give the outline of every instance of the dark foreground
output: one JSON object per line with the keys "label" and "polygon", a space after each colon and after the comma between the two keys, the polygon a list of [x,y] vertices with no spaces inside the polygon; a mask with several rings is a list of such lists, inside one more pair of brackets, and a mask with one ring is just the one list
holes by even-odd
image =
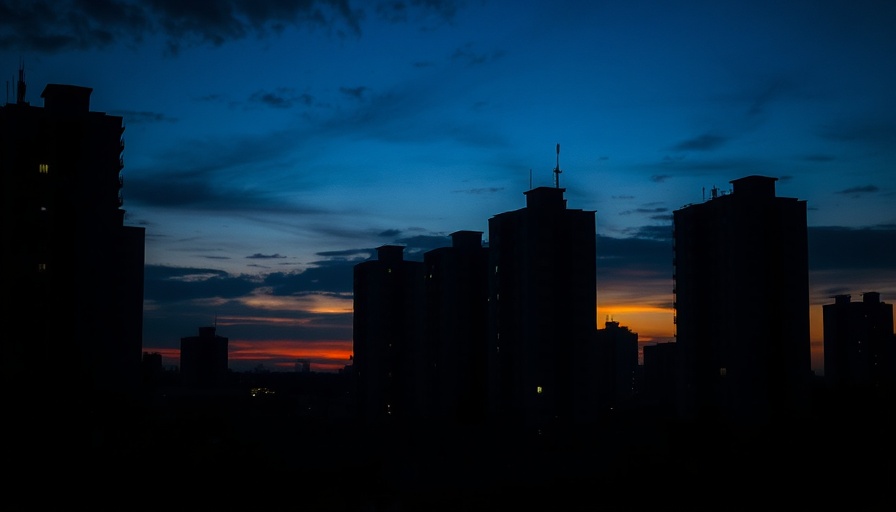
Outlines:
{"label": "dark foreground", "polygon": [[8,423],[16,428],[7,429],[3,502],[5,511],[60,510],[161,511],[165,510],[320,511],[647,511],[860,510],[893,512],[896,508],[896,441],[892,408],[823,403],[809,418],[784,424],[734,428],[719,424],[685,424],[641,411],[624,412],[588,425],[540,432],[506,426],[450,426],[422,422],[364,427],[345,414],[313,414],[309,403],[278,399],[253,400],[195,396],[171,398],[87,413],[49,414],[46,410]]}

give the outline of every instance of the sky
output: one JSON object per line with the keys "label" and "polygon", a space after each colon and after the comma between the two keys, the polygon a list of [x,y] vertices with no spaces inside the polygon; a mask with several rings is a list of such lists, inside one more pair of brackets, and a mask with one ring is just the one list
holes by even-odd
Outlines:
{"label": "sky", "polygon": [[124,118],[124,224],[146,228],[143,351],[162,353],[165,366],[177,366],[180,340],[211,324],[229,341],[232,370],[290,371],[307,359],[313,371],[337,371],[349,363],[352,350],[352,269],[386,244],[405,245],[405,259],[421,260],[424,251],[450,245],[450,232],[480,230],[486,243],[490,216],[525,207],[525,190],[554,184],[556,166],[569,208],[596,212],[598,328],[610,319],[638,333],[640,344],[673,341],[672,212],[731,188],[730,181],[749,175],[776,176],[776,195],[803,199],[807,203],[812,369],[823,375],[821,307],[835,295],[880,292],[882,302],[896,303],[896,13],[896,3],[885,1],[470,1],[234,0],[213,2],[114,0],[82,1],[0,0],[0,70],[6,73],[6,102],[14,101],[19,66],[25,67],[26,101],[42,107],[41,91],[49,82],[92,87],[90,109]]}

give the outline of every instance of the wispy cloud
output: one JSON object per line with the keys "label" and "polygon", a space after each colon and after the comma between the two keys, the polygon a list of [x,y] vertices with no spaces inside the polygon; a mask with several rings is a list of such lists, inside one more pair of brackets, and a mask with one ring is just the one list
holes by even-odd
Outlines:
{"label": "wispy cloud", "polygon": [[875,193],[879,191],[879,187],[872,185],[868,185],[864,186],[852,187],[835,192],[838,194],[847,195],[857,197],[864,194]]}
{"label": "wispy cloud", "polygon": [[722,136],[711,134],[704,134],[699,136],[681,141],[673,145],[671,149],[678,151],[707,151],[717,149],[724,145],[728,138]]}
{"label": "wispy cloud", "polygon": [[[0,3],[0,49],[6,48],[48,53],[106,47],[118,43],[139,43],[148,35],[162,34],[165,38],[168,53],[177,53],[184,47],[208,44],[218,46],[252,36],[263,38],[279,34],[288,27],[324,30],[338,37],[361,35],[363,23],[367,16],[363,5],[343,0],[258,1],[199,2],[126,0],[91,1],[63,0],[9,0]],[[408,2],[381,2],[373,11],[380,18],[392,22],[429,22],[433,20],[449,21],[455,16],[459,3],[450,1],[412,1]]]}
{"label": "wispy cloud", "polygon": [[896,270],[896,260],[893,256],[893,249],[896,245],[896,226],[878,226],[865,228],[825,227],[809,227],[808,236],[810,269],[817,270],[842,269],[885,269],[891,271]]}
{"label": "wispy cloud", "polygon": [[281,87],[271,91],[257,91],[250,96],[249,102],[263,105],[278,109],[288,109],[298,105],[309,106],[314,104],[314,98],[310,94],[298,92],[293,88]]}
{"label": "wispy cloud", "polygon": [[125,125],[136,124],[159,123],[159,122],[174,123],[178,121],[176,117],[171,117],[166,114],[157,112],[120,110],[118,111],[109,111],[108,114],[122,117]]}

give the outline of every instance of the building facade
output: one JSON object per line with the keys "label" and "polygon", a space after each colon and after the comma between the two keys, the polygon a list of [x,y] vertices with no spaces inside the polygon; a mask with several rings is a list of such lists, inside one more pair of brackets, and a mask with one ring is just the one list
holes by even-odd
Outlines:
{"label": "building facade", "polygon": [[424,343],[424,266],[423,262],[404,260],[404,246],[387,245],[377,248],[377,258],[356,264],[353,271],[353,374],[356,381],[356,394],[357,412],[361,421],[376,423],[398,419],[402,420],[425,417],[429,405],[426,399],[431,389],[431,377],[432,353]]}
{"label": "building facade", "polygon": [[[21,69],[16,102],[0,107],[0,194],[1,261],[4,271],[0,320],[8,329],[2,340],[0,372],[19,389],[29,389],[47,398],[63,391],[68,398],[60,405],[105,397],[114,402],[138,390],[141,379],[143,296],[144,228],[126,226],[123,205],[123,118],[89,110],[90,88],[49,83],[42,92],[43,108],[25,101],[24,73]],[[23,319],[33,319],[24,327]]]}
{"label": "building facade", "polygon": [[674,282],[677,355],[679,359],[678,398],[679,411],[688,418],[726,418],[737,421],[765,421],[797,414],[807,406],[808,388],[812,376],[810,359],[807,224],[805,201],[775,196],[775,177],[749,176],[732,181],[733,192],[719,195],[714,188],[711,200],[674,210]]}
{"label": "building facade", "polygon": [[215,326],[200,327],[198,336],[181,337],[180,342],[180,369],[181,383],[187,387],[202,388],[220,388],[226,384],[229,370],[228,346],[229,338],[217,335]]}
{"label": "building facade", "polygon": [[431,375],[433,379],[431,402],[433,416],[443,423],[479,424],[486,419],[487,403],[487,370],[488,348],[487,340],[488,312],[488,249],[482,245],[482,231],[459,231],[451,234],[452,246],[430,250],[424,254],[426,319],[425,323],[426,345],[430,347],[432,358]]}
{"label": "building facade", "polygon": [[824,379],[828,388],[845,393],[857,392],[862,393],[882,392],[893,393],[896,389],[896,338],[894,334],[893,305],[881,301],[878,292],[868,292],[863,294],[861,301],[852,301],[850,295],[837,295],[834,303],[823,305],[824,361]]}
{"label": "building facade", "polygon": [[638,334],[625,326],[621,326],[619,322],[607,320],[603,329],[596,330],[596,355],[594,359],[594,367],[600,379],[598,386],[600,391],[599,400],[601,407],[605,412],[631,401],[636,393],[636,380],[638,372]]}
{"label": "building facade", "polygon": [[596,239],[594,211],[567,208],[563,187],[536,187],[526,192],[526,208],[495,215],[489,219],[489,401],[492,414],[513,423],[539,428],[553,424],[563,425],[586,420],[596,412],[596,382],[593,366],[596,319]]}

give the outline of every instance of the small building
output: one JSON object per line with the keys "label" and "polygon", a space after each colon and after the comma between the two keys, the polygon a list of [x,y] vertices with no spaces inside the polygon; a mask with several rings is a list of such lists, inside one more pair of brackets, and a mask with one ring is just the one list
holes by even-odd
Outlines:
{"label": "small building", "polygon": [[228,372],[228,338],[217,335],[215,326],[199,327],[199,336],[181,337],[180,363],[181,381],[183,385],[190,387],[220,387],[226,383]]}

